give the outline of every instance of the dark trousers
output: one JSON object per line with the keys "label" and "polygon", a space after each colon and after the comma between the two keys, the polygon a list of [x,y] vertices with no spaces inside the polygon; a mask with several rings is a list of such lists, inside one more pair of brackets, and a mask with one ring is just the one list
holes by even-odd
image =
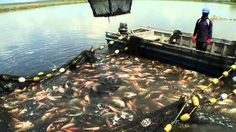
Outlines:
{"label": "dark trousers", "polygon": [[206,51],[207,47],[207,44],[205,42],[201,42],[197,41],[196,44],[196,49],[199,50]]}

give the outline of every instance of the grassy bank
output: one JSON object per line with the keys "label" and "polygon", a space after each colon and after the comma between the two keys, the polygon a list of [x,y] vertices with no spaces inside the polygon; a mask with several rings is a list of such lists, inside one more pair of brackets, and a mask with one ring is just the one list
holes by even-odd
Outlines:
{"label": "grassy bank", "polygon": [[88,1],[86,0],[50,0],[52,1],[47,1],[31,2],[27,3],[11,4],[0,4],[0,13],[12,11],[16,11],[21,10],[31,9],[43,7],[52,6],[60,5],[71,4],[84,3]]}

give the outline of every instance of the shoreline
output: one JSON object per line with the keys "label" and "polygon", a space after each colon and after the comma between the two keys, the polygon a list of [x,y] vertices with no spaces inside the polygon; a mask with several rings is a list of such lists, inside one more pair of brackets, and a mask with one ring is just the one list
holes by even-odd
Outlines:
{"label": "shoreline", "polygon": [[[42,1],[30,2],[24,3],[8,4],[0,4],[0,13],[10,12],[13,11],[25,10],[39,8],[51,6],[55,6],[62,5],[73,4],[86,3],[89,1],[85,0],[55,0],[51,1]],[[207,0],[166,0],[169,1],[188,1],[201,2],[214,3],[223,4],[232,5],[236,6],[236,2],[229,2],[219,1],[211,2]]]}
{"label": "shoreline", "polygon": [[43,7],[54,6],[63,5],[72,4],[87,3],[87,0],[55,0],[53,1],[43,1],[31,2],[25,3],[9,4],[0,4],[0,13],[4,13],[7,12],[23,10],[39,8]]}

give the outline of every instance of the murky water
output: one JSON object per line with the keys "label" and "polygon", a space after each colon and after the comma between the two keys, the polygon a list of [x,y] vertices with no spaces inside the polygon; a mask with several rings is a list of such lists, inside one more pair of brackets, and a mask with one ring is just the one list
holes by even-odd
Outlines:
{"label": "murky water", "polygon": [[[193,71],[186,70],[173,66],[162,64],[154,60],[149,60],[127,56],[116,56],[105,58],[102,52],[96,55],[100,58],[95,68],[85,64],[79,71],[69,72],[52,80],[47,81],[43,84],[21,90],[17,90],[10,95],[1,97],[0,102],[0,108],[4,107],[8,110],[1,109],[0,114],[3,115],[0,123],[2,130],[15,131],[54,131],[58,130],[65,131],[85,131],[100,130],[104,127],[108,128],[117,126],[138,111],[149,112],[159,109],[177,100],[182,95],[189,95],[190,89],[196,85],[209,83],[209,77]],[[207,5],[211,8],[213,13],[222,17],[235,18],[236,9],[234,6],[205,3],[185,2],[177,2],[151,1],[145,2],[135,1],[133,5],[131,14],[117,17],[111,18],[109,23],[108,18],[94,18],[88,4],[60,6],[1,14],[0,26],[3,30],[3,34],[0,34],[1,38],[0,47],[0,62],[1,66],[0,73],[4,73],[26,75],[31,75],[40,71],[50,70],[50,68],[64,64],[83,50],[92,46],[96,47],[105,42],[104,37],[105,31],[116,31],[120,21],[127,22],[130,28],[134,28],[143,25],[153,26],[169,30],[180,29],[187,32],[192,32],[196,20],[200,15],[200,11],[203,6]],[[215,105],[209,107],[205,106],[202,111],[197,112],[200,120],[195,121],[189,125],[181,124],[176,127],[174,131],[187,131],[189,132],[213,130],[219,132],[223,130],[231,132],[236,128],[235,119],[235,95],[225,101],[221,101]],[[232,27],[236,22],[228,21],[216,21],[214,24],[214,36],[227,39],[234,39],[235,33]],[[229,93],[231,90],[227,88],[219,90],[220,86],[213,86],[208,93],[202,94],[205,98],[215,97],[219,97],[221,93]],[[191,14],[187,14],[187,9],[191,10]],[[192,9],[194,4],[195,11]],[[220,7],[221,11],[216,10]]]}

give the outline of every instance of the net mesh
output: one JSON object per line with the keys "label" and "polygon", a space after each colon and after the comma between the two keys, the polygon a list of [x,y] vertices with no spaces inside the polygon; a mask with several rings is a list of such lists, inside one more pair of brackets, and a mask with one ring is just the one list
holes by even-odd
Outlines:
{"label": "net mesh", "polygon": [[132,0],[88,0],[88,2],[89,2],[92,9],[93,13],[95,17],[106,17],[120,15],[128,13],[130,13],[132,2]]}

